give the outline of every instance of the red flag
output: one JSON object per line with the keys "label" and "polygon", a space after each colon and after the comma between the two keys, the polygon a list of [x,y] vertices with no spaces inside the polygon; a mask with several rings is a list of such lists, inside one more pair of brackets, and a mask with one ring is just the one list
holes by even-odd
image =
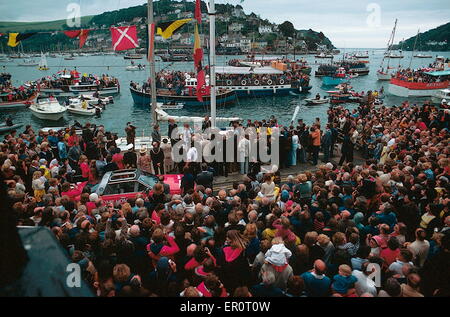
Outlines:
{"label": "red flag", "polygon": [[132,49],[139,47],[139,42],[137,37],[137,33],[136,26],[130,26],[126,27],[110,27],[112,39],[113,50],[118,51]]}
{"label": "red flag", "polygon": [[150,56],[152,56],[154,49],[154,45],[155,29],[155,25],[153,22],[150,26],[149,41],[148,55],[147,58],[149,62],[150,60]]}
{"label": "red flag", "polygon": [[86,41],[88,36],[89,30],[81,30],[79,37],[79,48],[82,48],[84,45]]}
{"label": "red flag", "polygon": [[194,61],[194,65],[196,69],[200,67],[201,67],[201,63],[203,58],[203,51],[201,45],[201,41],[200,36],[198,31],[198,27],[199,26],[195,25],[194,44],[194,55],[193,53]]}
{"label": "red flag", "polygon": [[91,30],[87,29],[82,29],[80,30],[74,30],[64,31],[64,34],[69,37],[72,38],[80,37],[79,38],[79,48],[82,48],[84,45],[87,39],[89,31]]}
{"label": "red flag", "polygon": [[79,36],[81,31],[79,30],[70,30],[68,31],[64,31],[64,34],[69,37],[71,38],[75,38]]}
{"label": "red flag", "polygon": [[196,0],[195,13],[195,18],[200,25],[201,23],[202,18],[201,7],[201,0]]}
{"label": "red flag", "polygon": [[198,101],[203,102],[204,88],[206,84],[204,69],[200,69],[197,75],[197,82],[196,93]]}

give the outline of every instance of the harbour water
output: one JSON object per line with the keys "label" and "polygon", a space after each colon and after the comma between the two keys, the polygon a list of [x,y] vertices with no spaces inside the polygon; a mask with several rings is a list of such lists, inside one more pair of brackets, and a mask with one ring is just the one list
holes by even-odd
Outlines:
{"label": "harbour water", "polygon": [[[135,64],[147,64],[145,71],[126,71],[125,67],[130,65],[130,61],[124,60],[122,56],[106,55],[104,56],[83,56],[77,57],[73,60],[65,60],[61,57],[55,58],[47,58],[50,70],[40,71],[35,67],[21,67],[16,65],[19,60],[0,64],[0,72],[9,72],[12,76],[13,86],[19,86],[29,80],[35,80],[39,78],[49,76],[65,68],[72,69],[76,66],[77,70],[82,73],[89,73],[97,75],[108,74],[119,79],[121,87],[120,94],[114,96],[114,104],[107,105],[107,109],[102,114],[100,118],[91,117],[87,118],[66,113],[64,118],[57,122],[44,121],[33,116],[31,112],[25,108],[18,110],[4,110],[0,112],[0,122],[4,122],[7,116],[12,116],[14,123],[31,124],[34,129],[53,126],[58,127],[72,125],[75,119],[82,124],[88,121],[97,124],[102,124],[109,130],[123,137],[126,122],[131,122],[138,128],[137,135],[150,134],[151,128],[151,116],[149,107],[145,107],[134,105],[129,89],[129,81],[141,82],[147,79],[149,75],[148,63],[145,59],[135,60]],[[313,76],[320,63],[330,62],[325,59],[315,59],[313,55],[296,56],[306,59],[312,68],[310,84],[312,88],[309,93],[298,96],[292,96],[268,98],[250,98],[238,100],[235,104],[217,108],[217,116],[230,117],[238,116],[245,120],[265,119],[274,114],[282,124],[288,124],[292,118],[296,106],[300,104],[300,109],[297,119],[302,118],[309,124],[317,117],[326,122],[326,114],[329,104],[306,106],[303,99],[313,97],[318,93],[325,96],[325,91],[334,87],[322,87],[322,79]],[[362,51],[369,51],[369,62],[370,73],[366,76],[357,77],[351,80],[351,84],[356,91],[379,90],[383,85],[385,92],[385,106],[399,105],[405,99],[387,94],[388,82],[377,81],[376,72],[380,65],[385,50],[379,49],[358,49]],[[156,65],[158,71],[163,69],[189,71],[193,71],[193,62],[166,63],[158,61]],[[170,115],[193,116],[203,116],[209,113],[209,109],[201,108],[187,108],[179,110],[167,110]],[[438,56],[450,57],[450,52],[428,52],[433,58],[422,59],[416,58],[412,59],[411,67],[415,68],[428,66]],[[390,67],[397,67],[399,63],[404,67],[408,67],[410,63],[412,52],[404,52],[405,58],[390,61]],[[217,56],[217,65],[226,65],[230,59],[245,58],[245,56]],[[411,103],[424,101],[427,97],[417,99],[408,99]],[[356,108],[358,104],[349,104],[345,107],[351,109]],[[166,124],[162,124],[161,129],[163,134],[167,132]],[[342,54],[334,57],[335,61],[342,59]],[[352,52],[352,48],[345,51]],[[205,58],[204,65],[208,62]]]}

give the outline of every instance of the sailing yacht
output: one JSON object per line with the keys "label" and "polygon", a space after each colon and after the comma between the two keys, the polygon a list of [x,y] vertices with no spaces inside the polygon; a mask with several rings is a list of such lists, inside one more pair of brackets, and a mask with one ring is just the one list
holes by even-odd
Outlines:
{"label": "sailing yacht", "polygon": [[38,70],[47,70],[49,69],[46,58],[45,53],[44,55],[41,51],[41,61],[40,59]]}
{"label": "sailing yacht", "polygon": [[[425,54],[420,53],[413,55],[414,57],[419,58],[432,58],[432,55],[428,54]],[[420,30],[419,30],[417,35],[416,38],[416,42],[419,42],[419,49],[417,50],[421,51],[421,45],[419,37],[420,39]]]}
{"label": "sailing yacht", "polygon": [[[390,37],[388,41],[387,48],[381,63],[380,68],[377,72],[377,76],[378,80],[383,81],[387,81],[391,79],[391,75],[389,74],[389,70],[390,58],[395,55],[391,52],[391,48],[394,42],[395,35],[397,23],[397,18],[395,21],[394,27],[391,33]],[[385,59],[387,59],[387,63],[386,70],[383,66]]]}

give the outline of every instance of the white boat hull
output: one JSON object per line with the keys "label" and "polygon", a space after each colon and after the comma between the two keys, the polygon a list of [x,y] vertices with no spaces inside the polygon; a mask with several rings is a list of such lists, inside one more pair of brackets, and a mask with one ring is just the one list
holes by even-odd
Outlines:
{"label": "white boat hull", "polygon": [[96,109],[94,108],[90,109],[74,108],[73,108],[69,106],[67,109],[67,111],[73,114],[87,116],[92,116],[96,114]]}
{"label": "white boat hull", "polygon": [[383,81],[389,81],[391,79],[391,75],[388,73],[383,73],[377,72],[377,76],[378,80]]}
{"label": "white boat hull", "polygon": [[57,121],[63,118],[64,114],[67,110],[67,108],[59,104],[56,99],[51,99],[44,101],[39,101],[30,106],[29,108],[33,115],[43,120]]}
{"label": "white boat hull", "polygon": [[389,84],[389,86],[388,90],[390,94],[401,97],[430,97],[432,96],[441,90],[442,89],[426,89],[416,90],[410,89],[396,85],[392,84]]}
{"label": "white boat hull", "polygon": [[63,118],[65,110],[64,112],[56,113],[47,113],[37,112],[32,109],[30,109],[35,116],[40,119],[44,120],[57,121]]}
{"label": "white boat hull", "polygon": [[318,99],[320,100],[314,99],[305,99],[305,101],[309,104],[322,104],[327,103],[329,102],[329,98],[324,98],[326,99]]}

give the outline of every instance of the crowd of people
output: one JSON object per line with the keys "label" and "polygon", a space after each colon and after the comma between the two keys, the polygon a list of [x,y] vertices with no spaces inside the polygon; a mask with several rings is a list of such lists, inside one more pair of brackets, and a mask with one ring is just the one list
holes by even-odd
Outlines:
{"label": "crowd of people", "polygon": [[76,84],[85,85],[96,85],[100,87],[114,87],[119,85],[118,79],[114,77],[107,74],[103,74],[100,76],[95,75],[86,73],[82,74],[75,69],[73,70],[69,70],[65,69],[51,76],[47,77],[43,77],[37,81],[41,89],[42,88],[53,88],[57,89],[62,87]]}
{"label": "crowd of people", "polygon": [[26,87],[22,85],[18,87],[14,87],[11,82],[11,75],[7,73],[0,73],[0,104],[3,102],[10,102],[26,100],[30,98],[35,92],[34,89]]}
{"label": "crowd of people", "polygon": [[[2,177],[6,185],[17,225],[48,227],[73,262],[79,263],[85,280],[96,296],[262,297],[270,296],[303,297],[413,297],[450,295],[450,203],[449,110],[441,111],[429,105],[417,106],[404,102],[401,107],[379,107],[363,105],[352,111],[339,107],[329,108],[327,124],[318,120],[307,126],[302,120],[284,125],[275,118],[233,124],[230,137],[237,137],[237,148],[247,159],[250,143],[241,128],[252,127],[256,130],[280,131],[280,165],[269,171],[261,169],[261,162],[196,163],[188,158],[197,155],[189,146],[193,138],[189,125],[185,125],[179,135],[187,143],[188,160],[182,164],[181,194],[172,195],[162,176],[149,195],[140,193],[124,202],[106,203],[94,192],[102,173],[116,169],[140,167],[164,175],[165,155],[159,143],[170,143],[161,137],[158,125],[152,133],[153,146],[150,154],[145,150],[136,155],[133,150],[135,132],[130,122],[126,128],[128,151],[122,155],[115,144],[116,137],[102,127],[84,126],[79,136],[74,129],[34,133],[29,125],[22,133],[11,132],[0,145],[0,161]],[[233,183],[232,189],[213,188],[213,175],[234,167],[240,168],[244,179]],[[316,170],[307,169],[282,181],[280,170],[287,166],[305,163],[310,159]],[[355,164],[353,151],[359,147],[365,160]],[[338,144],[342,144],[339,163],[332,162]],[[82,190],[73,187],[74,182],[88,182]],[[205,118],[202,129],[210,127],[209,118]],[[177,126],[171,120],[169,131]]]}
{"label": "crowd of people", "polygon": [[396,78],[404,81],[422,83],[432,83],[439,82],[448,81],[450,77],[449,75],[443,76],[432,76],[426,73],[434,70],[424,69],[415,69],[407,68],[405,69],[400,69],[394,74],[394,78]]}

